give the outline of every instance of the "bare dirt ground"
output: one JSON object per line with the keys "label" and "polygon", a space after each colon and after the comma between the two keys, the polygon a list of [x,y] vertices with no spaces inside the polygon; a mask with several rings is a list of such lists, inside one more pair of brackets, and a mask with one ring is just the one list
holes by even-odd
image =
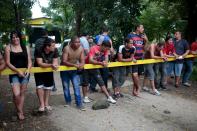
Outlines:
{"label": "bare dirt ground", "polygon": [[[33,116],[33,110],[37,109],[38,105],[38,101],[37,97],[35,93],[35,84],[33,74],[32,76],[26,93],[25,108],[25,113],[26,119],[23,121],[18,121],[15,116],[16,114],[12,100],[12,95],[10,86],[8,80],[8,76],[0,76],[0,101],[1,105],[0,110],[0,131],[11,131],[15,130],[20,131],[40,131],[53,131],[57,130],[62,131],[197,131],[197,83],[193,83],[191,88],[185,87],[175,88],[170,84],[167,91],[161,91],[162,95],[160,96],[155,96],[147,92],[141,92],[141,98],[135,97],[131,95],[131,91],[132,83],[129,78],[125,83],[122,90],[124,97],[119,99],[116,104],[111,104],[108,109],[96,110],[92,110],[91,107],[94,102],[99,99],[106,99],[104,95],[100,93],[95,93],[89,94],[93,102],[83,105],[86,107],[86,111],[81,111],[76,108],[74,102],[74,97],[72,105],[68,107],[64,107],[65,104],[63,95],[61,81],[60,83],[59,73],[55,73],[56,84],[58,91],[52,93],[51,102],[50,102],[54,109],[52,112],[37,116]],[[109,86],[111,86],[111,82],[109,82]]]}

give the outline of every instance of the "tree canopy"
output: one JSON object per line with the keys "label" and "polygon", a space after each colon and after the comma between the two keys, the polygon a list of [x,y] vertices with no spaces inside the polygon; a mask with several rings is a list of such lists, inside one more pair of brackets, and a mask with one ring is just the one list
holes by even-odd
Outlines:
{"label": "tree canopy", "polygon": [[[123,37],[127,35],[132,29],[133,28],[135,23],[137,23],[137,19],[136,18],[140,15],[140,11],[143,7],[139,0],[129,1],[131,0],[76,0],[50,0],[49,7],[42,10],[50,16],[51,16],[54,21],[54,23],[60,22],[59,25],[67,25],[64,31],[68,31],[75,32],[73,33],[79,35],[84,32],[88,32],[90,34],[97,34],[101,31],[101,27],[105,25],[109,27],[111,33],[110,34],[116,43],[122,42]],[[60,18],[59,20],[55,18]]]}
{"label": "tree canopy", "polygon": [[[152,27],[152,28],[157,29],[153,32],[157,32],[160,36],[160,32],[168,32],[178,30],[183,32],[185,36],[185,37],[190,43],[195,40],[195,37],[197,37],[197,12],[197,0],[149,0],[148,10],[147,8],[146,12],[147,11],[151,14],[149,14],[145,12],[144,13],[141,17],[142,19],[140,20],[150,24],[149,28],[151,28],[151,20],[148,17],[153,15],[153,18],[158,21],[153,23],[155,23]],[[153,36],[154,36],[153,33],[149,33]],[[147,19],[146,20],[143,18],[147,17]],[[156,27],[159,25],[161,25],[160,27]],[[149,19],[149,23],[148,20],[148,18]],[[155,6],[150,6],[153,5]],[[152,29],[150,30],[153,31]]]}
{"label": "tree canopy", "polygon": [[[146,33],[151,41],[155,39],[157,41],[165,37],[165,35],[176,30],[183,31],[186,37],[191,43],[197,35],[197,1],[195,0],[129,0],[49,0],[49,7],[42,9],[48,16],[52,18],[53,22],[51,25],[45,25],[49,28],[55,28],[59,30],[63,33],[68,37],[75,34],[79,35],[84,32],[86,32],[92,35],[99,34],[101,27],[105,25],[109,27],[111,36],[115,44],[121,44],[125,36],[130,32],[134,31],[134,26],[139,23],[144,24]],[[0,32],[6,32],[14,29],[21,30],[23,25],[23,21],[31,17],[31,13],[30,9],[36,0],[5,0],[0,2]]]}
{"label": "tree canopy", "polygon": [[196,0],[159,0],[103,0],[50,0],[49,7],[44,9],[47,14],[53,18],[54,23],[62,27],[67,33],[69,35],[68,31],[72,33],[69,34],[80,34],[83,32],[87,32],[90,34],[98,34],[100,30],[103,25],[107,25],[110,30],[110,34],[115,42],[119,44],[123,39],[129,32],[133,31],[134,27],[137,23],[142,23],[145,27],[145,31],[151,41],[155,39],[157,41],[164,37],[171,32],[178,30],[182,31],[186,34],[186,38],[191,41],[196,37],[197,33],[195,21],[197,23],[194,16],[196,16],[197,4]]}
{"label": "tree canopy", "polygon": [[0,22],[0,32],[6,32],[14,29],[18,30],[22,30],[21,29],[23,25],[23,21],[27,19],[27,18],[31,18],[32,12],[31,14],[31,10],[30,10],[35,1],[36,0],[1,0],[0,3]]}

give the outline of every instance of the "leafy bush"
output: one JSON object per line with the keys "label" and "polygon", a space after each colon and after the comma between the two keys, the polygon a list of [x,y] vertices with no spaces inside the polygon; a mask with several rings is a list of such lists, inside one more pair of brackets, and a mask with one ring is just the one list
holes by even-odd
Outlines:
{"label": "leafy bush", "polygon": [[195,61],[193,67],[193,71],[191,77],[190,77],[192,81],[197,81],[197,61]]}

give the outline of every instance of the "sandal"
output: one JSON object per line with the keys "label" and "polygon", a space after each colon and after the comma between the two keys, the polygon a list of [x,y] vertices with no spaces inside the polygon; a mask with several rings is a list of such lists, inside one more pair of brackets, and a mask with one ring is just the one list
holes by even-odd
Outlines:
{"label": "sandal", "polygon": [[40,112],[44,112],[45,110],[45,108],[43,107],[41,107],[37,110]]}
{"label": "sandal", "polygon": [[53,110],[52,109],[52,107],[50,106],[45,106],[45,109],[49,111]]}
{"label": "sandal", "polygon": [[17,116],[19,120],[24,120],[25,118],[23,114],[24,113],[19,113],[18,111]]}
{"label": "sandal", "polygon": [[175,84],[175,86],[177,89],[180,85],[179,84]]}

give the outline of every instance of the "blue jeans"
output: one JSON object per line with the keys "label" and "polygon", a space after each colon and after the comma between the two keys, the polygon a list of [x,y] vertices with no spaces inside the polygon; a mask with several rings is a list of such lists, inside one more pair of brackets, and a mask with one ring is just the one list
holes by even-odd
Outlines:
{"label": "blue jeans", "polygon": [[[99,69],[101,74],[101,75],[107,89],[108,76],[109,70],[108,68],[107,68],[101,68]],[[97,83],[95,79],[91,77],[90,82],[90,89],[94,90],[96,87]]]}
{"label": "blue jeans", "polygon": [[174,68],[175,64],[174,61],[169,61],[171,62],[167,62],[166,65],[166,70],[167,76],[172,76],[170,75],[174,74]]}
{"label": "blue jeans", "polygon": [[148,79],[153,81],[155,78],[155,72],[153,68],[154,66],[154,64],[148,64],[144,65],[145,67],[145,78],[149,78]]}
{"label": "blue jeans", "polygon": [[[158,89],[159,86],[164,87],[165,85],[164,81],[165,83],[166,72],[166,62],[162,63],[158,63],[154,64],[155,78],[155,85]],[[160,78],[159,76],[160,74]]]}
{"label": "blue jeans", "polygon": [[124,66],[120,67],[113,67],[112,70],[112,84],[113,88],[119,87],[119,88],[124,84],[126,77],[126,67],[122,67]]}
{"label": "blue jeans", "polygon": [[60,73],[62,82],[64,95],[65,100],[67,103],[71,103],[70,87],[69,89],[70,85],[70,79],[71,81],[73,86],[75,99],[76,103],[76,104],[78,107],[82,106],[81,96],[80,91],[80,78],[78,74],[77,75],[77,71],[63,71],[61,72]]}
{"label": "blue jeans", "polygon": [[185,68],[183,75],[182,83],[184,83],[188,82],[189,79],[192,73],[193,67],[193,61],[188,59],[189,60],[185,60],[184,65],[184,70]]}
{"label": "blue jeans", "polygon": [[183,66],[183,63],[176,63],[175,61],[175,76],[176,76],[180,77],[181,75],[182,70]]}

